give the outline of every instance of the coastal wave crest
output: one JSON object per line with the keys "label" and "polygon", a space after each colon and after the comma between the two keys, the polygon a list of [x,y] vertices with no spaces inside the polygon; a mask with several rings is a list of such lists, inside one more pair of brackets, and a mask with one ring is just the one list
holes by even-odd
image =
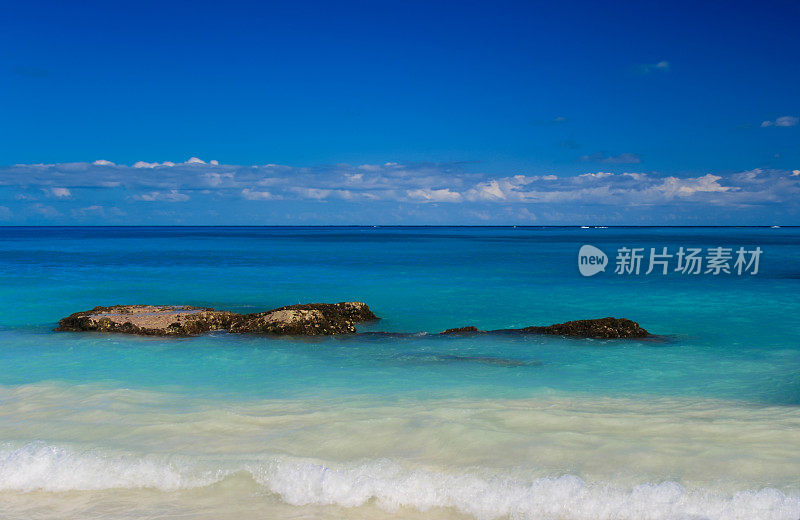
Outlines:
{"label": "coastal wave crest", "polygon": [[35,441],[20,448],[0,451],[0,491],[10,490],[27,492],[34,491],[60,492],[65,491],[84,491],[129,488],[152,488],[167,491],[210,485],[224,477],[223,471],[198,471],[189,464],[181,464],[153,457],[115,456],[91,452],[81,452]]}
{"label": "coastal wave crest", "polygon": [[514,519],[541,518],[580,520],[664,520],[668,519],[749,520],[797,520],[800,515],[800,497],[785,494],[775,489],[747,490],[729,494],[701,488],[689,489],[675,482],[647,483],[631,487],[605,482],[588,482],[572,474],[523,480],[500,474],[484,475],[478,471],[459,474],[431,469],[409,468],[389,460],[375,460],[357,464],[342,465],[291,457],[274,457],[251,462],[240,461],[227,464],[180,460],[172,457],[109,455],[93,451],[86,452],[35,442],[18,448],[0,450],[0,491],[36,492],[93,491],[115,489],[151,488],[167,492],[212,485],[235,473],[247,473],[256,484],[292,505],[330,505],[356,507],[372,502],[389,513],[405,507],[425,511],[434,508],[451,508],[481,520],[509,517]]}
{"label": "coastal wave crest", "polygon": [[630,489],[603,483],[588,483],[574,475],[540,478],[525,482],[499,476],[485,478],[468,474],[457,475],[425,470],[407,470],[389,461],[375,462],[348,468],[334,469],[323,464],[285,461],[266,471],[257,469],[253,472],[255,480],[293,505],[337,505],[347,507],[360,506],[373,499],[383,509],[394,511],[402,507],[410,507],[423,511],[436,507],[452,508],[481,520],[509,517],[514,519],[551,518],[578,520],[632,520],[695,519],[722,520],[745,519],[796,520],[800,514],[800,497],[791,497],[771,488],[752,491],[743,491],[727,496],[706,490],[688,490],[676,482],[638,485]]}

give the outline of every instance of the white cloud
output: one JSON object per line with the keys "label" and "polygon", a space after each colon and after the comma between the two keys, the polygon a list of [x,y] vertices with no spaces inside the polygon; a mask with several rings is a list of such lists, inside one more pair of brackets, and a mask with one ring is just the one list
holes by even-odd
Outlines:
{"label": "white cloud", "polygon": [[133,200],[138,200],[151,202],[155,201],[172,202],[181,202],[189,200],[189,196],[174,189],[165,192],[163,191],[150,191],[150,192],[132,196]]}
{"label": "white cloud", "polygon": [[500,184],[501,181],[495,180],[477,184],[474,188],[468,190],[467,195],[468,200],[475,201],[484,200],[489,201],[496,200],[494,201],[505,200],[507,197],[507,193],[513,190],[515,184],[508,179],[504,179],[502,188]]}
{"label": "white cloud", "polygon": [[407,196],[412,200],[422,202],[460,202],[462,198],[460,193],[452,191],[448,188],[438,189],[422,189],[408,190],[406,192]]}
{"label": "white cloud", "polygon": [[[133,168],[148,168],[150,169],[160,167],[173,167],[180,163],[176,163],[169,161],[165,161],[161,163],[155,162],[138,161],[133,164]],[[205,163],[196,158],[191,158],[187,162],[182,164],[189,164],[195,159],[205,165]]]}
{"label": "white cloud", "polygon": [[154,168],[162,165],[159,163],[152,163],[143,161],[139,161],[135,163],[134,163],[132,167],[135,168]]}
{"label": "white cloud", "polygon": [[353,191],[345,189],[309,187],[292,186],[285,189],[296,198],[302,198],[323,201],[330,199],[335,199],[351,201],[368,200],[378,200],[380,197],[373,193],[362,191]]}
{"label": "white cloud", "polygon": [[652,189],[662,192],[669,197],[677,196],[686,197],[698,193],[725,192],[737,189],[736,187],[728,186],[723,186],[718,183],[723,177],[710,174],[701,177],[684,179],[673,177],[668,177],[664,179],[662,183]]}
{"label": "white cloud", "polygon": [[332,192],[332,190],[309,187],[292,187],[291,191],[302,196],[302,197],[311,199],[322,200],[328,197]]}
{"label": "white cloud", "polygon": [[241,192],[242,197],[248,200],[274,200],[276,197],[272,194],[266,191],[255,191],[248,188],[244,188]]}
{"label": "white cloud", "polygon": [[71,198],[72,195],[70,190],[67,188],[58,187],[54,187],[47,190],[46,189],[46,193],[51,196],[57,198],[66,199]]}
{"label": "white cloud", "polygon": [[113,166],[116,164],[110,161],[100,159],[93,162],[92,164],[96,166]]}
{"label": "white cloud", "polygon": [[206,164],[205,161],[202,160],[196,157],[190,157],[186,162],[186,164]]}
{"label": "white cloud", "polygon": [[772,120],[766,120],[761,123],[760,127],[792,127],[798,125],[800,122],[800,118],[792,116],[782,116]]}
{"label": "white cloud", "polygon": [[625,172],[627,173],[622,173],[622,176],[626,176],[636,180],[641,180],[647,177],[646,174],[640,173],[631,173]]}
{"label": "white cloud", "polygon": [[608,172],[597,172],[595,173],[590,173],[580,174],[579,177],[594,178],[602,178],[612,176],[615,174]]}
{"label": "white cloud", "polygon": [[217,187],[221,186],[234,178],[234,173],[232,172],[221,173],[215,172],[208,172],[202,175],[206,180],[207,184],[212,187]]}

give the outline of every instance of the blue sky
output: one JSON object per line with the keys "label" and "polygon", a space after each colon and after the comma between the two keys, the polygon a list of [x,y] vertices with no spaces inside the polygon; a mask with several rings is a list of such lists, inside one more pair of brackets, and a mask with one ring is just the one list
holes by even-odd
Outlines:
{"label": "blue sky", "polygon": [[796,37],[800,11],[797,2],[436,2],[79,2],[7,2],[0,28],[0,224],[800,224],[800,45]]}

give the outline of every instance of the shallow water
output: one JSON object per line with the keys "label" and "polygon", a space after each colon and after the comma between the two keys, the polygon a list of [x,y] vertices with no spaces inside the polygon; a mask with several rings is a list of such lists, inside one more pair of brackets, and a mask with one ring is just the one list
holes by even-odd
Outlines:
{"label": "shallow water", "polygon": [[[800,228],[0,228],[0,512],[7,518],[543,518],[547,519],[800,518],[800,346],[798,340]],[[177,339],[51,332],[57,319],[80,309],[123,303],[191,304],[249,313],[299,302],[365,300],[382,319],[360,330],[416,333],[400,336],[376,334],[326,338],[270,338],[222,334]],[[596,245],[611,255],[618,247],[761,247],[764,251],[757,276],[617,276],[610,270],[588,279],[578,275],[576,252],[583,243]],[[635,341],[591,340],[515,335],[439,336],[430,333],[467,324],[490,330],[609,315],[634,319],[658,337]]]}

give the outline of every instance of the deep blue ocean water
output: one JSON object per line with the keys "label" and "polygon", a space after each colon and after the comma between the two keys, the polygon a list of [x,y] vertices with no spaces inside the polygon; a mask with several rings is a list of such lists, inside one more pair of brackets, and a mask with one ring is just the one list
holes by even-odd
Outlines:
{"label": "deep blue ocean water", "polygon": [[[647,518],[737,518],[735,490],[779,489],[777,502],[760,494],[747,501],[747,518],[791,518],[800,507],[799,447],[791,446],[800,414],[800,228],[366,227],[0,227],[0,448],[0,488],[19,491],[96,489],[94,482],[119,482],[118,487],[174,489],[131,462],[106,467],[92,457],[111,449],[137,461],[159,453],[173,462],[176,452],[210,465],[206,457],[224,457],[215,468],[243,468],[237,446],[248,446],[248,458],[277,454],[323,459],[325,464],[360,462],[355,477],[343,470],[346,491],[299,491],[290,484],[320,477],[304,466],[302,474],[280,472],[259,480],[260,470],[246,470],[278,498],[273,507],[323,507],[297,515],[315,518],[331,514],[327,505],[368,507],[375,499],[381,511],[399,485],[378,460],[471,476],[492,467],[506,477],[521,467],[542,479],[567,474],[586,482],[592,496],[555,503],[553,516],[519,513],[524,518],[640,518],[629,501],[650,503],[616,480],[621,466],[631,482],[686,486],[685,491],[655,488],[676,509],[662,517],[655,508]],[[216,333],[190,339],[52,332],[59,318],[103,304],[189,304],[250,313],[295,303],[365,301],[382,320],[358,327],[364,334],[337,337],[279,338]],[[486,331],[606,316],[632,318],[656,336],[643,340],[598,340],[504,334],[457,337],[432,334],[453,327],[474,325]],[[686,275],[674,272],[645,274],[649,249],[709,248],[762,249],[758,274]],[[470,493],[428,502],[411,490],[391,504],[412,508],[449,507],[469,516],[492,518],[510,513],[506,506],[477,508]],[[311,426],[303,421],[293,426],[294,445],[260,422],[257,430],[241,429],[241,417],[269,421],[309,406],[335,415]],[[447,452],[446,443],[477,443],[484,430],[508,457],[462,460],[466,450]],[[607,252],[611,266],[591,278],[578,272],[578,249],[587,243]],[[614,274],[614,257],[620,247],[644,247],[642,274]],[[477,402],[499,415],[478,426],[467,420],[420,418],[419,413],[448,416],[448,410],[476,410]],[[356,449],[351,431],[334,424],[388,429],[383,444]],[[193,414],[205,417],[195,425],[196,446],[184,453],[176,427]],[[566,442],[579,420],[598,435],[583,443]],[[378,484],[354,498],[353,482],[363,482],[365,471]],[[352,415],[368,409],[384,418],[369,427]],[[594,482],[613,482],[615,493],[601,499]],[[506,505],[511,483],[491,495]],[[593,514],[595,501],[607,501],[607,516]],[[637,417],[663,426],[637,431]],[[394,429],[392,421],[403,414],[416,419]],[[550,408],[560,410],[558,427],[548,423]],[[24,518],[34,507],[22,499],[18,512]],[[532,506],[516,492],[518,512]],[[113,428],[130,418],[132,433]],[[405,441],[429,448],[397,450]],[[89,423],[64,417],[84,412]],[[683,431],[689,440],[683,449],[669,443],[681,441]],[[724,420],[713,415],[717,405],[726,409]],[[516,438],[524,418],[529,435]],[[554,432],[561,432],[558,443],[546,449]],[[707,487],[692,495],[690,482]],[[53,468],[70,467],[67,477]]]}

